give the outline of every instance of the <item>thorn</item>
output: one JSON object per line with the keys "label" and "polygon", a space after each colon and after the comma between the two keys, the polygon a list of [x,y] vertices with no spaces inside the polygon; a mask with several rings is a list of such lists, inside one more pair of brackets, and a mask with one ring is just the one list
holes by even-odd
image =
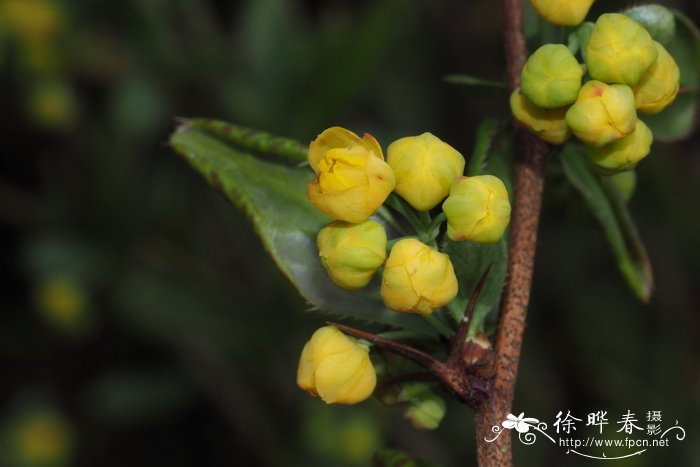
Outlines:
{"label": "thorn", "polygon": [[469,326],[471,320],[482,289],[484,285],[492,267],[492,262],[485,270],[471,295],[462,320],[452,343],[452,348],[448,360],[448,365],[454,364],[458,361],[468,332]]}
{"label": "thorn", "polygon": [[431,356],[421,351],[414,348],[391,340],[385,339],[373,334],[345,325],[333,322],[327,322],[327,324],[333,326],[346,333],[355,337],[363,339],[368,341],[380,348],[393,352],[406,358],[418,364],[437,375],[437,370],[445,365]]}

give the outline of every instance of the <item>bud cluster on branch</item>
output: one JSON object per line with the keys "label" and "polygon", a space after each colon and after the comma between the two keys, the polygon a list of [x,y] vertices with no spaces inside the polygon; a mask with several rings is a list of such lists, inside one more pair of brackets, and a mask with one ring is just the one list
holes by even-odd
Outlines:
{"label": "bud cluster on branch", "polygon": [[[544,44],[529,57],[522,70],[520,88],[513,92],[509,101],[514,117],[542,139],[552,144],[562,144],[573,135],[585,144],[591,162],[604,174],[613,174],[632,169],[638,162],[649,154],[653,136],[648,126],[639,118],[637,114],[655,114],[667,107],[674,101],[679,91],[680,73],[678,65],[663,45],[655,39],[643,25],[624,14],[607,13],[600,16],[596,23],[585,23],[578,27],[588,33],[580,48],[584,64],[580,64],[570,48],[562,44]],[[544,18],[556,24],[574,26],[583,21],[593,1],[588,0],[563,2],[532,0],[533,6]],[[666,37],[665,32],[654,29],[654,33],[659,40]]]}
{"label": "bud cluster on branch", "polygon": [[[465,159],[457,150],[430,133],[401,138],[389,144],[386,158],[377,140],[367,133],[361,138],[345,128],[333,127],[323,131],[309,146],[308,161],[316,176],[308,185],[308,197],[311,203],[334,220],[319,232],[317,240],[320,261],[332,282],[343,289],[355,291],[368,285],[377,271],[382,269],[379,293],[386,307],[392,311],[429,316],[455,299],[460,289],[451,258],[438,247],[437,237],[443,232],[451,240],[490,244],[501,239],[509,223],[511,208],[507,189],[500,179],[492,175],[464,176]],[[335,328],[321,328],[308,343],[300,360],[298,384],[304,389],[330,403],[355,403],[369,396],[375,380],[365,376],[369,359],[365,360],[358,344],[352,343]],[[403,229],[388,212],[389,208],[403,216],[412,229]],[[340,358],[330,342],[335,342],[353,357]],[[442,211],[433,218],[429,212],[441,204]],[[391,233],[404,234],[390,240],[386,229]]]}

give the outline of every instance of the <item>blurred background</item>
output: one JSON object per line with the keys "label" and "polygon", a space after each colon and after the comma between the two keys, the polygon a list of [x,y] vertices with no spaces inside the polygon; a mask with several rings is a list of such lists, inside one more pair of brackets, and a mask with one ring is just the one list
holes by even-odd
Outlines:
{"label": "blurred background", "polygon": [[[253,0],[233,2],[218,0],[0,0],[0,270],[3,274],[0,321],[0,466],[367,466],[376,448],[392,447],[446,466],[475,465],[472,417],[468,408],[452,402],[442,426],[434,432],[417,431],[401,414],[372,400],[356,407],[329,407],[295,387],[296,364],[302,345],[325,318],[305,311],[307,306],[267,256],[244,216],[219,196],[165,145],[177,116],[211,116],[306,141],[333,124],[372,133],[385,145],[394,138],[431,131],[468,156],[481,118],[507,116],[507,95],[496,90],[455,86],[441,79],[448,73],[466,73],[498,81],[503,74],[499,11],[493,0]],[[630,204],[655,268],[656,292],[649,306],[638,303],[621,278],[604,239],[555,170],[549,182],[515,410],[551,423],[559,409],[579,415],[606,409],[612,421],[629,408],[641,419],[648,410],[663,410],[664,424],[685,426],[688,438],[616,466],[700,466],[700,140],[697,133],[684,142],[654,145],[652,156],[639,165],[638,189]],[[590,465],[542,442],[526,448],[516,443],[516,459],[521,466]],[[698,23],[700,5],[692,0],[661,2],[683,10]],[[608,11],[625,6],[623,1],[602,2]]]}

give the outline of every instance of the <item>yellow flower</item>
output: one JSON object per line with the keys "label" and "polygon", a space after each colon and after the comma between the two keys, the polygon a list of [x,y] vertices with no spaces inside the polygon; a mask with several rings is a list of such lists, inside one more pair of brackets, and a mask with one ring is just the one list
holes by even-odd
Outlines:
{"label": "yellow flower", "polygon": [[370,359],[368,350],[353,339],[343,334],[336,328],[332,326],[327,326],[317,330],[303,348],[299,363],[297,375],[297,383],[299,387],[313,395],[319,397],[326,403],[353,404],[363,401],[371,395],[376,385],[376,375]]}
{"label": "yellow flower", "polygon": [[5,25],[9,26],[14,32],[31,46],[35,46],[41,44],[46,44],[52,40],[59,26],[59,12],[53,3],[43,0],[2,0],[0,3],[0,26]]}
{"label": "yellow flower", "polygon": [[613,174],[634,167],[638,162],[649,154],[653,136],[651,131],[643,121],[638,120],[634,132],[622,139],[601,148],[589,148],[589,156],[591,161],[604,173]]}
{"label": "yellow flower", "polygon": [[493,243],[497,241],[503,236],[510,219],[511,208],[507,189],[500,179],[491,175],[482,175],[471,177],[464,177],[455,182],[447,199],[442,207],[447,217],[447,234],[449,238],[456,241],[467,240],[479,243]]}
{"label": "yellow flower", "polygon": [[395,191],[412,206],[419,211],[425,211],[434,207],[448,195],[450,187],[455,179],[463,173],[465,162],[464,158],[459,152],[430,133],[426,132],[419,136],[405,137],[394,142],[388,147],[387,162],[394,171],[397,183]]}
{"label": "yellow flower", "polygon": [[635,102],[638,112],[649,114],[654,114],[659,112],[672,103],[675,99],[678,93],[679,88],[680,72],[678,65],[673,58],[663,46],[657,42],[654,42],[658,52],[658,57],[656,61],[637,84],[633,89],[635,96]]}
{"label": "yellow flower", "polygon": [[386,255],[387,236],[383,227],[376,222],[368,220],[358,224],[353,224],[341,221],[335,221],[321,230],[317,237],[317,243],[322,264],[335,284],[345,289],[354,290],[364,287],[371,279],[375,272],[384,262]]}
{"label": "yellow flower", "polygon": [[36,123],[50,129],[62,130],[71,128],[74,124],[76,120],[78,109],[76,98],[73,92],[66,83],[59,81],[48,80],[37,83],[31,90],[29,98],[28,105],[31,116]]}
{"label": "yellow flower", "polygon": [[6,428],[3,449],[0,453],[0,462],[5,462],[1,465],[32,466],[64,466],[73,465],[73,460],[75,448],[73,428],[64,414],[49,406],[33,405],[20,410],[10,421]]}
{"label": "yellow flower", "polygon": [[89,297],[81,283],[70,277],[57,275],[42,279],[37,286],[34,294],[37,308],[44,320],[59,331],[74,335],[80,335],[90,330],[93,319],[89,305]]}
{"label": "yellow flower", "polygon": [[597,81],[589,81],[582,87],[576,102],[568,111],[565,119],[575,135],[582,141],[596,147],[600,147],[623,138],[631,133],[634,129],[637,119],[632,89],[624,85],[610,85]]}
{"label": "yellow flower", "polygon": [[546,44],[539,48],[530,56],[525,64],[521,73],[521,92],[535,105],[544,109],[554,109],[572,104],[577,98],[583,74],[583,69],[573,55],[565,45],[559,44]]}
{"label": "yellow flower", "polygon": [[324,131],[310,144],[308,160],[316,176],[309,185],[307,193],[310,201],[323,212],[336,219],[356,223],[364,221],[376,211],[395,187],[395,179],[393,171],[384,160],[381,148],[375,139],[367,133],[362,139],[348,130],[338,127],[333,127]]}
{"label": "yellow flower", "polygon": [[570,129],[566,122],[565,117],[568,107],[564,107],[557,109],[542,109],[534,105],[520,92],[520,87],[511,94],[510,103],[511,110],[515,118],[541,139],[553,144],[563,144],[572,134]]}
{"label": "yellow flower", "polygon": [[637,22],[622,14],[608,13],[600,16],[592,32],[586,49],[585,60],[590,75],[593,79],[609,83],[618,83],[633,86],[638,83],[644,74],[657,59],[658,52],[649,33]]}
{"label": "yellow flower", "polygon": [[594,0],[531,0],[532,5],[539,15],[549,22],[554,24],[566,26],[575,26],[581,23],[585,18]]}
{"label": "yellow flower", "polygon": [[402,312],[413,312],[428,316],[436,309],[446,305],[456,296],[458,289],[457,281],[452,264],[447,254],[436,251],[414,238],[408,238],[398,241],[392,248],[383,273],[380,293],[385,305],[392,310]]}

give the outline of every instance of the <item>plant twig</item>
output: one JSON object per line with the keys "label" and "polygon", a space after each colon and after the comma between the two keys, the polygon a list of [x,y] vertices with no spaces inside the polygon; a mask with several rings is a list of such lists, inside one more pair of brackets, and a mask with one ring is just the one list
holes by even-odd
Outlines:
{"label": "plant twig", "polygon": [[492,266],[490,264],[482,275],[470,298],[462,319],[460,323],[456,334],[453,340],[452,348],[448,360],[448,364],[455,365],[457,364],[457,360],[460,359],[468,331],[470,322],[474,312],[479,296],[488,276]]}
{"label": "plant twig", "polygon": [[395,353],[416,363],[431,372],[443,364],[431,356],[421,351],[409,346],[387,339],[378,336],[349,326],[333,322],[326,323],[337,328],[342,332],[367,341],[381,348]]}
{"label": "plant twig", "polygon": [[424,368],[459,400],[476,409],[484,400],[490,389],[490,382],[493,354],[491,349],[482,347],[479,343],[465,342],[470,322],[481,291],[485,283],[491,268],[489,264],[471,295],[462,320],[457,332],[452,338],[449,354],[446,362],[442,362],[427,354],[410,346],[387,339],[374,334],[341,324],[331,322],[327,323],[352,336],[363,339],[384,350],[390,351],[410,360]]}
{"label": "plant twig", "polygon": [[[512,410],[512,406],[527,308],[530,295],[544,180],[544,168],[549,152],[549,146],[516,123],[516,161],[514,179],[514,202],[509,243],[508,278],[504,291],[495,344],[495,361],[493,387],[488,399],[478,408],[475,419],[478,464],[482,467],[505,467],[513,465],[511,440],[510,436],[501,436],[494,442],[488,443],[484,440],[491,432],[492,426],[500,424]],[[523,29],[522,0],[501,0],[508,87],[511,92],[519,86],[519,75],[527,56],[526,44]]]}

